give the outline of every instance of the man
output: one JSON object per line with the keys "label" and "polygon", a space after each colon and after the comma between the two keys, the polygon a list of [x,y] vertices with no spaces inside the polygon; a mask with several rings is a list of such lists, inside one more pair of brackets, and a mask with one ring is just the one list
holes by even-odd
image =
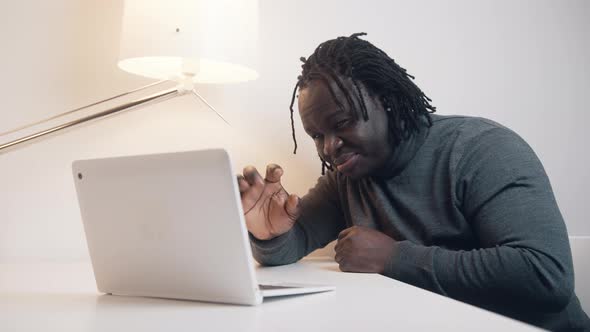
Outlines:
{"label": "man", "polygon": [[542,165],[530,147],[514,132],[490,120],[460,116],[436,116],[429,100],[414,83],[409,75],[381,50],[355,35],[322,42],[308,59],[303,58],[302,73],[295,88],[291,105],[291,121],[295,96],[299,90],[298,107],[304,130],[314,141],[324,169],[329,170],[303,198],[288,194],[279,181],[284,171],[277,165],[268,165],[264,179],[254,167],[246,167],[238,179],[247,225],[255,258],[262,264],[271,265],[289,264],[337,239],[335,259],[342,271],[378,273],[551,330],[590,328],[590,323],[574,292],[572,261],[566,229]]}

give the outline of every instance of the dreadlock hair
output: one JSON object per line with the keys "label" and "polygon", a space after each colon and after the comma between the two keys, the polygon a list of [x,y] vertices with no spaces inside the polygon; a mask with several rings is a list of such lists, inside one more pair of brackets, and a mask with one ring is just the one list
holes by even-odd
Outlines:
{"label": "dreadlock hair", "polygon": [[[336,96],[336,90],[328,83],[333,82],[345,97],[347,103],[357,120],[359,115],[353,102],[353,93],[360,102],[360,111],[364,121],[368,120],[367,108],[358,82],[362,83],[367,89],[370,94],[379,98],[387,112],[389,132],[395,143],[408,138],[419,130],[423,125],[432,126],[430,114],[435,112],[436,108],[430,105],[431,99],[426,96],[413,82],[414,77],[409,74],[384,52],[369,42],[359,38],[367,33],[355,33],[348,37],[340,37],[321,43],[307,60],[301,56],[302,66],[302,72],[297,79],[297,83],[294,88],[290,106],[292,134],[294,143],[294,155],[297,149],[293,115],[293,107],[297,91],[306,88],[311,81],[316,80],[324,81],[338,108],[344,112],[344,105]],[[332,165],[319,157],[322,162],[322,176],[326,169],[333,170]],[[342,82],[347,79],[352,80],[354,91],[349,91]]]}

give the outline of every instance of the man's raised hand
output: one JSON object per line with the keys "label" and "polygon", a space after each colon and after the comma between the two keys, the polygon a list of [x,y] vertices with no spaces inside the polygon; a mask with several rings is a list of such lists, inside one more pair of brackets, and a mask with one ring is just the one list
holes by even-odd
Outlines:
{"label": "man's raised hand", "polygon": [[249,166],[245,167],[242,174],[237,177],[242,204],[248,230],[255,238],[262,240],[268,240],[285,233],[291,229],[299,216],[299,198],[294,194],[289,195],[280,183],[280,179],[283,174],[282,168],[274,163],[267,166],[265,179],[263,179],[254,166]]}

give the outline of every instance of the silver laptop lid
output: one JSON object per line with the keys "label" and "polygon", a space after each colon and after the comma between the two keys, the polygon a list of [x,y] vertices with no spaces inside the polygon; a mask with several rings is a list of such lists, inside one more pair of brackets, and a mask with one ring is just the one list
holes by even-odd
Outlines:
{"label": "silver laptop lid", "polygon": [[74,161],[72,168],[84,227],[98,289],[106,293],[249,304],[259,304],[262,300],[256,281],[253,260],[242,211],[239,193],[228,152],[221,149]]}

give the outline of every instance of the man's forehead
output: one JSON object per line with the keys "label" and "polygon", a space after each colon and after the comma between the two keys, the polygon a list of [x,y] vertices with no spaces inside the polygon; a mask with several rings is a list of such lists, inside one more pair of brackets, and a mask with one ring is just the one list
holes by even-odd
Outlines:
{"label": "man's forehead", "polygon": [[[327,117],[342,114],[348,114],[353,111],[358,98],[351,80],[347,81],[343,81],[343,88],[331,80],[326,81],[317,79],[310,81],[304,88],[299,91],[299,98],[298,102],[300,115],[304,117],[310,116],[319,111]],[[353,101],[353,105],[348,104]]]}
{"label": "man's forehead", "polygon": [[[346,98],[343,97],[337,101],[325,85],[317,85],[313,86],[308,86],[300,91],[299,102],[299,111],[302,119],[313,117],[315,121],[319,118],[328,118],[342,113],[346,114]],[[339,105],[345,108],[344,113]],[[338,95],[335,96],[339,99]]]}
{"label": "man's forehead", "polygon": [[331,79],[326,80],[322,79],[315,79],[308,82],[302,91],[309,97],[315,97],[318,95],[324,96],[325,95],[330,96],[332,100],[335,97],[339,99],[345,99],[343,88],[349,91],[353,91],[351,89],[353,86],[352,81],[340,79],[341,86]]}
{"label": "man's forehead", "polygon": [[334,105],[330,107],[322,108],[318,107],[311,110],[305,111],[300,111],[300,116],[303,127],[306,132],[310,133],[324,130],[328,127],[333,126],[333,123],[347,116],[349,112],[345,110],[342,110]]}

